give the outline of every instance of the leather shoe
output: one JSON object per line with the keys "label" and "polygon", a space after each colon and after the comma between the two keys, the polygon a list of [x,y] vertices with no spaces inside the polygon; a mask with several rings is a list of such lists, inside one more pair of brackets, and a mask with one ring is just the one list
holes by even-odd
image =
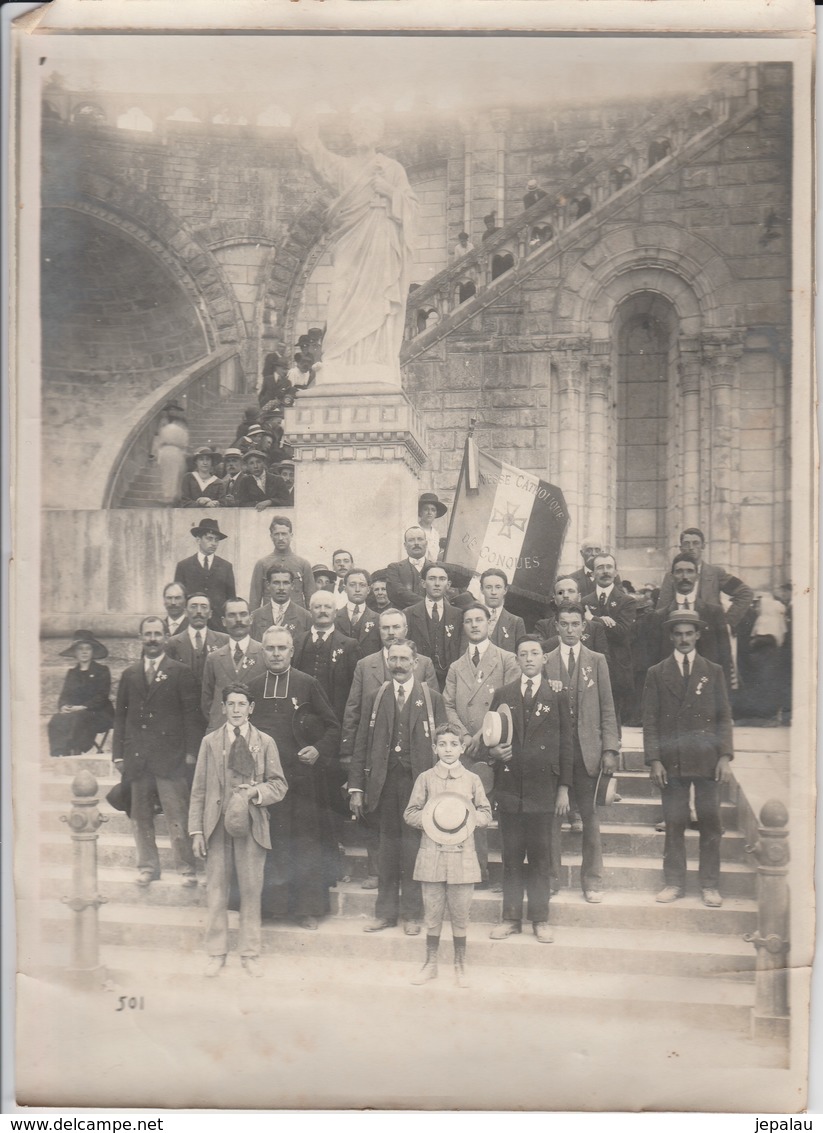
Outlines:
{"label": "leather shoe", "polygon": [[410,936],[418,936],[421,931],[421,927],[419,923],[415,922],[405,922],[404,927],[404,934]]}
{"label": "leather shoe", "polygon": [[370,875],[365,878],[361,885],[361,889],[366,890],[374,890],[378,889],[378,877]]}
{"label": "leather shoe", "polygon": [[247,974],[253,978],[261,978],[263,974],[258,958],[254,956],[242,956],[241,963]]}
{"label": "leather shoe", "polygon": [[656,895],[656,903],[670,903],[685,896],[685,892],[682,888],[674,886],[666,886]]}
{"label": "leather shoe", "polygon": [[213,978],[217,977],[224,966],[226,958],[225,955],[215,955],[210,957],[204,970],[203,975],[207,978]]}
{"label": "leather shoe", "polygon": [[396,927],[397,921],[383,918],[384,919],[376,919],[364,925],[363,932],[372,933],[395,927]]}
{"label": "leather shoe", "polygon": [[573,818],[570,824],[570,831],[573,833],[583,833],[583,825],[582,818],[578,817]]}
{"label": "leather shoe", "polygon": [[553,943],[554,939],[553,935],[549,927],[548,922],[537,922],[533,924],[534,935],[540,943]]}
{"label": "leather shoe", "polygon": [[197,876],[192,874],[190,875],[184,875],[181,883],[183,887],[190,888],[196,888],[198,884]]}
{"label": "leather shoe", "polygon": [[722,906],[723,900],[717,889],[706,888],[702,890],[702,896],[703,904],[709,907],[716,908]]}
{"label": "leather shoe", "polygon": [[149,871],[141,871],[136,881],[137,885],[144,888],[148,887],[152,882],[159,879],[159,875]]}
{"label": "leather shoe", "polygon": [[298,926],[304,929],[313,931],[318,929],[319,923],[318,918],[310,915],[296,918],[296,922]]}
{"label": "leather shoe", "polygon": [[501,940],[515,934],[520,934],[522,930],[520,922],[504,921],[490,931],[490,939],[497,940]]}
{"label": "leather shoe", "polygon": [[665,833],[665,821],[660,821],[655,824],[655,831],[658,832]]}
{"label": "leather shoe", "polygon": [[599,904],[603,902],[603,892],[598,890],[587,890],[583,892],[586,902],[594,904]]}

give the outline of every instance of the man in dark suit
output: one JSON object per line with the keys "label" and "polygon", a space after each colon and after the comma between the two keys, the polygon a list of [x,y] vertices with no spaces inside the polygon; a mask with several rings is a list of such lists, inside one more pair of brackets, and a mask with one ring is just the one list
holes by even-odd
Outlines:
{"label": "man in dark suit", "polygon": [[[194,676],[199,707],[201,701],[203,681],[207,658],[227,643],[229,639],[225,633],[218,633],[208,628],[211,611],[207,595],[194,593],[188,598],[186,609],[189,624],[186,628],[167,641],[166,651],[169,657],[187,667]],[[200,723],[200,739],[205,732],[209,713],[199,711]]]}
{"label": "man in dark suit", "polygon": [[187,817],[189,798],[185,767],[194,767],[202,733],[196,685],[191,670],[166,655],[167,635],[161,618],[150,615],[141,622],[139,633],[142,649],[141,659],[123,672],[117,694],[112,747],[114,763],[131,792],[131,818],[137,851],[138,885],[144,888],[160,877],[160,864],[154,829],[154,800],[158,797],[167,821],[172,848],[185,887],[196,887],[195,861],[188,835]]}
{"label": "man in dark suit", "polygon": [[345,603],[342,607],[336,602],[338,607],[335,618],[335,626],[344,635],[358,642],[361,657],[378,652],[382,647],[376,613],[366,605],[371,580],[369,573],[361,568],[353,567],[345,573],[344,582]]}
{"label": "man in dark suit", "polygon": [[505,597],[508,590],[508,577],[502,569],[490,568],[480,575],[480,586],[484,602],[490,613],[489,638],[494,645],[514,654],[517,640],[527,632],[522,618],[513,614],[504,608]]}
{"label": "man in dark suit", "polygon": [[595,589],[583,598],[583,607],[604,624],[609,649],[607,658],[613,698],[619,727],[624,709],[628,710],[633,686],[633,666],[630,643],[631,628],[636,614],[636,603],[615,582],[617,571],[615,557],[608,553],[600,553],[594,559]]}
{"label": "man in dark suit", "polygon": [[166,616],[163,620],[167,635],[170,637],[186,628],[188,624],[186,613],[186,603],[187,597],[185,589],[180,583],[174,581],[166,584],[163,591],[163,601],[166,611]]}
{"label": "man in dark suit", "polygon": [[426,563],[426,536],[421,527],[411,527],[404,533],[404,544],[407,558],[390,564],[387,568],[387,589],[390,602],[393,607],[402,610],[420,601],[424,594],[424,589],[421,572]]}
{"label": "man in dark suit", "polygon": [[238,484],[236,495],[236,507],[254,507],[258,512],[276,506],[291,506],[292,500],[288,487],[282,477],[267,468],[267,460],[263,452],[257,449],[250,449],[244,455],[244,474]]}
{"label": "man in dark suit", "polygon": [[243,455],[239,448],[231,447],[225,450],[223,458],[225,473],[222,479],[224,486],[224,496],[222,506],[227,507],[238,507],[238,495],[243,476]]}
{"label": "man in dark suit", "polygon": [[585,537],[580,544],[580,554],[583,561],[583,566],[569,576],[577,582],[579,592],[582,597],[593,591],[595,584],[593,565],[595,556],[601,553],[604,549],[602,541],[589,537]]}
{"label": "man in dark suit", "polygon": [[201,691],[201,710],[207,721],[207,732],[219,728],[225,723],[223,692],[225,688],[238,682],[247,684],[265,671],[265,661],[262,646],[250,637],[250,627],[251,617],[247,603],[243,598],[232,597],[225,603],[223,623],[229,639],[225,644],[207,654],[203,669]]}
{"label": "man in dark suit", "polygon": [[392,676],[367,702],[358,729],[349,771],[349,794],[352,814],[358,819],[364,811],[376,815],[379,833],[378,858],[378,891],[374,920],[365,926],[364,931],[375,932],[392,927],[402,918],[406,935],[418,935],[423,915],[421,886],[412,878],[421,833],[405,823],[403,817],[417,776],[434,765],[434,729],[447,721],[442,696],[419,683],[414,674],[416,648],[412,641],[390,645],[387,662]]}
{"label": "man in dark suit", "polygon": [[[595,797],[598,772],[602,770],[604,775],[614,775],[618,766],[619,739],[606,658],[582,645],[582,635],[585,623],[581,605],[568,603],[558,609],[559,646],[547,654],[544,673],[551,680],[560,680],[567,695],[572,723],[573,755],[572,791],[582,827],[581,887],[586,901],[594,904],[602,902],[602,853],[599,822]],[[553,823],[552,862],[554,875],[559,876],[561,861],[560,823]]]}
{"label": "man in dark suit", "polygon": [[267,629],[273,626],[281,626],[290,630],[293,636],[307,632],[311,625],[311,616],[305,608],[297,604],[293,598],[294,574],[289,568],[274,564],[268,568],[265,574],[266,587],[268,595],[260,607],[252,613],[250,634],[256,640],[261,642]]}
{"label": "man in dark suit", "polygon": [[[407,641],[407,620],[403,612],[390,607],[381,612],[377,618],[382,647],[379,652],[367,655],[357,662],[343,718],[341,745],[341,756],[344,768],[348,768],[354,748],[356,736],[367,705],[371,702],[382,685],[392,677],[388,665],[388,651],[391,645]],[[364,812],[358,823],[358,830],[367,853],[367,876],[361,887],[370,891],[378,887],[378,866],[377,857],[378,835],[375,816]],[[439,689],[431,659],[416,654],[414,676],[418,682],[427,684],[434,692]]]}
{"label": "man in dark suit", "polygon": [[182,584],[187,594],[204,594],[208,596],[211,608],[210,628],[219,632],[222,624],[223,605],[226,599],[236,594],[236,587],[231,563],[215,554],[219,542],[228,537],[219,530],[218,520],[206,518],[197,526],[191,529],[191,534],[197,539],[198,551],[192,556],[177,563],[174,580]]}
{"label": "man in dark suit", "polygon": [[[755,599],[753,590],[740,580],[721,568],[703,561],[705,538],[703,532],[696,528],[687,528],[680,534],[680,551],[694,556],[698,568],[697,599],[715,606],[721,604],[721,594],[727,595],[732,602],[725,616],[729,626],[734,630]],[[669,573],[663,579],[656,609],[661,612],[669,607],[675,596],[674,578]]]}
{"label": "man in dark suit", "polygon": [[[585,618],[580,641],[583,646],[608,658],[608,646],[604,624],[600,620],[589,613],[589,617]],[[580,605],[582,597],[575,576],[561,576],[555,581],[553,606],[555,611],[565,604]],[[535,625],[534,632],[544,640],[547,653],[557,648],[560,640],[556,615],[538,621]]]}
{"label": "man in dark suit", "polygon": [[432,659],[441,692],[444,688],[446,676],[450,665],[459,657],[463,641],[462,630],[463,617],[462,611],[454,608],[445,597],[449,582],[447,571],[442,564],[427,563],[421,572],[425,593],[424,600],[405,609],[409,638],[415,642],[418,652]]}
{"label": "man in dark suit", "polygon": [[655,898],[660,903],[669,903],[685,896],[686,878],[685,830],[689,820],[689,791],[693,784],[699,832],[699,880],[704,905],[714,908],[723,904],[719,889],[721,836],[720,784],[730,781],[730,763],[733,757],[732,722],[723,669],[704,658],[695,650],[700,634],[700,619],[695,611],[677,611],[666,620],[674,653],[648,671],[643,699],[643,730],[645,757],[652,780],[661,792],[665,824],[664,868],[665,886]]}
{"label": "man in dark suit", "polygon": [[553,816],[568,813],[568,792],[573,778],[572,728],[567,694],[555,692],[543,675],[543,653],[541,640],[535,635],[527,635],[519,640],[516,656],[521,672],[520,679],[498,690],[491,701],[492,712],[505,703],[511,711],[513,732],[510,742],[489,748],[490,757],[495,760],[495,788],[502,845],[503,881],[502,923],[492,930],[490,938],[498,940],[521,932],[524,886],[528,896],[527,914],[538,942],[551,943],[553,939],[549,926],[550,871]]}
{"label": "man in dark suit", "polygon": [[699,598],[698,564],[691,553],[682,552],[673,559],[671,572],[675,593],[670,603],[655,613],[653,663],[658,663],[671,654],[671,643],[666,623],[671,614],[685,610],[694,610],[702,622],[696,649],[702,657],[722,667],[727,681],[727,688],[731,690],[731,650],[726,616],[721,606],[712,604]]}
{"label": "man in dark suit", "polygon": [[249,683],[249,694],[255,705],[251,718],[253,725],[270,736],[275,742],[288,785],[288,794],[270,813],[272,849],[264,878],[263,909],[269,915],[294,917],[302,929],[317,930],[319,918],[329,913],[329,862],[335,836],[329,818],[328,781],[331,766],[338,760],[340,731],[335,715],[317,680],[292,666],[294,643],[289,629],[273,626],[265,632],[263,644],[268,672]]}

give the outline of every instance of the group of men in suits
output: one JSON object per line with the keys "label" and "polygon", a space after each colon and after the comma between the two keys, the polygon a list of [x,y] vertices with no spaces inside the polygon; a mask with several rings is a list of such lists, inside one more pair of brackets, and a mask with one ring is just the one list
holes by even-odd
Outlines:
{"label": "group of men in suits", "polygon": [[[349,811],[358,820],[369,857],[364,888],[378,889],[375,916],[366,931],[380,931],[402,920],[408,933],[418,934],[422,917],[420,890],[412,875],[419,834],[401,820],[417,774],[431,765],[434,730],[447,720],[461,731],[464,764],[476,772],[498,809],[503,850],[503,919],[492,935],[498,940],[521,930],[524,889],[528,894],[527,916],[540,943],[550,941],[548,903],[561,860],[560,822],[574,807],[583,832],[581,887],[587,902],[603,900],[602,852],[595,796],[596,776],[617,770],[621,701],[630,685],[633,599],[620,588],[614,556],[597,547],[581,573],[556,579],[554,615],[537,623],[534,635],[504,606],[509,581],[502,569],[489,569],[479,577],[481,600],[464,593],[456,606],[448,566],[427,560],[425,532],[411,527],[404,535],[405,558],[386,567],[384,608],[375,610],[369,571],[355,565],[350,552],[335,551],[334,577],[318,586],[313,567],[291,551],[292,521],[275,515],[270,528],[274,551],[254,566],[251,603],[237,596],[232,565],[215,554],[223,535],[216,520],[204,519],[191,531],[199,549],[181,563],[162,594],[167,618],[149,617],[141,623],[142,660],[125,671],[118,693],[114,735],[115,757],[130,788],[141,887],[160,876],[153,826],[157,800],[165,812],[184,885],[197,885],[190,834],[213,835],[185,829],[189,787],[199,751],[217,759],[214,736],[220,733],[220,759],[227,758],[238,736],[226,733],[229,695],[238,720],[246,687],[249,724],[275,742],[287,791],[270,806],[271,849],[266,856],[263,904],[274,915],[291,915],[310,930],[328,910],[328,888],[341,877],[338,844]],[[726,776],[731,751],[722,704],[728,678],[727,625],[703,594],[716,585],[742,605],[742,583],[701,562],[702,542],[676,555],[659,613],[660,663],[650,669],[646,752],[665,807],[667,889],[679,896],[686,882],[680,844],[683,795],[709,766],[682,756],[689,729],[669,730],[677,710],[717,736],[717,784]],[[716,904],[719,851],[717,790],[701,784],[697,811],[707,838],[699,875],[707,904]],[[512,736],[489,748],[483,741],[483,719],[506,704],[512,716]],[[482,832],[476,838],[483,885],[489,886],[487,841]],[[679,656],[697,651],[683,678]],[[215,912],[214,948],[225,940]],[[680,664],[681,683],[674,689],[672,664]],[[677,690],[683,703],[675,712],[670,698]]]}

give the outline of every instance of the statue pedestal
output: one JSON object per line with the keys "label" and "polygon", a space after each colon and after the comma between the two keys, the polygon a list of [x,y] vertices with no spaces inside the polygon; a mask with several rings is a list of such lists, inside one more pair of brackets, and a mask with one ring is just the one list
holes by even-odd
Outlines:
{"label": "statue pedestal", "polygon": [[285,431],[295,450],[295,506],[293,516],[299,553],[318,556],[313,560],[331,565],[331,553],[340,546],[352,551],[356,562],[374,570],[402,557],[402,532],[416,521],[421,469],[427,458],[425,427],[403,391],[392,384],[367,381],[315,386],[299,396],[294,406],[286,410]]}
{"label": "statue pedestal", "polygon": [[320,362],[316,368],[316,378],[314,388],[337,389],[342,386],[372,387],[378,385],[391,387],[399,392],[402,388],[399,362],[393,366],[382,363],[371,363],[360,365],[350,365],[338,360]]}

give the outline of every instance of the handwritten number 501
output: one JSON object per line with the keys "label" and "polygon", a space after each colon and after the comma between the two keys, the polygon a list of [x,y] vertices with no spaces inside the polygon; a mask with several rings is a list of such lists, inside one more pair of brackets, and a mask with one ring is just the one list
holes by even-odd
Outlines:
{"label": "handwritten number 501", "polygon": [[120,996],[118,1000],[119,1004],[115,1011],[119,1012],[126,1009],[133,1010],[144,1010],[144,997],[133,997]]}

